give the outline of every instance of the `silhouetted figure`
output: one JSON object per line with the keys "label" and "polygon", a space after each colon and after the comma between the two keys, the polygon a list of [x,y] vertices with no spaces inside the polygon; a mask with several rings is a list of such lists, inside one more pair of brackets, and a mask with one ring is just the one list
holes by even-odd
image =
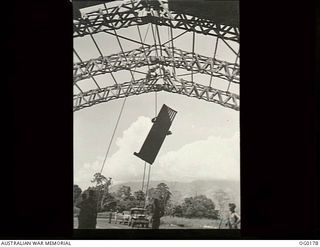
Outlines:
{"label": "silhouetted figure", "polygon": [[160,219],[162,216],[162,211],[161,209],[159,200],[155,198],[153,201],[152,210],[152,229],[159,229],[160,223]]}
{"label": "silhouetted figure", "polygon": [[115,212],[115,224],[117,224],[117,219],[119,211],[117,209]]}
{"label": "silhouetted figure", "polygon": [[229,229],[238,229],[238,226],[240,222],[240,217],[235,211],[236,205],[233,203],[229,203],[229,211],[230,209],[228,220],[228,225]]}
{"label": "silhouetted figure", "polygon": [[112,217],[112,210],[110,210],[109,215],[109,223],[111,223]]}
{"label": "silhouetted figure", "polygon": [[80,210],[80,211],[78,219],[79,219],[79,224],[78,228],[81,229],[94,229],[96,228],[97,218],[97,203],[95,199],[95,194],[93,190],[89,190],[89,196],[87,199],[85,194],[82,195],[83,200],[76,206],[81,209]]}
{"label": "silhouetted figure", "polygon": [[78,227],[79,229],[83,229],[84,228],[83,225],[84,221],[83,220],[83,214],[81,212],[82,210],[81,209],[83,201],[85,201],[87,198],[87,194],[83,193],[82,194],[81,196],[82,200],[75,206],[80,209],[80,212],[78,216]]}

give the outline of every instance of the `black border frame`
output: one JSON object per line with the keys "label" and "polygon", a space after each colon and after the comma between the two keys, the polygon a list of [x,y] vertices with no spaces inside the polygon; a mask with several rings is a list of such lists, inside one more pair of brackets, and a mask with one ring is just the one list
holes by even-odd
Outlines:
{"label": "black border frame", "polygon": [[[138,233],[128,233],[124,239],[315,239],[319,239],[319,166],[318,161],[319,145],[318,141],[319,69],[319,48],[315,58],[315,46],[319,43],[319,32],[315,37],[314,30],[319,31],[319,8],[314,9],[314,3],[283,1],[282,2],[240,3],[240,12],[242,39],[241,43],[243,54],[242,58],[241,91],[241,171],[242,229],[234,235],[211,236],[204,230],[193,230],[152,233],[148,236]],[[72,164],[72,94],[72,85],[67,82],[72,80],[72,9],[70,1],[25,1],[7,3],[2,27],[6,34],[2,39],[5,47],[4,68],[3,78],[5,82],[2,111],[3,115],[2,140],[4,144],[1,172],[2,191],[1,200],[2,211],[0,238],[5,239],[117,239],[123,236],[123,232],[107,231],[109,232],[85,233],[80,237],[73,230],[72,203],[72,184],[73,170],[66,164]]]}

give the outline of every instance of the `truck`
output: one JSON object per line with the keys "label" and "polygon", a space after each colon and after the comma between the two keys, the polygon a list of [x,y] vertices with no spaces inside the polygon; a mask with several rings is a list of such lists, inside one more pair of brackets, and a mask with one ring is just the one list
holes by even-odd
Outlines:
{"label": "truck", "polygon": [[130,213],[129,223],[128,225],[133,227],[137,225],[139,225],[144,228],[149,228],[150,217],[146,214],[147,210],[143,208],[131,208]]}

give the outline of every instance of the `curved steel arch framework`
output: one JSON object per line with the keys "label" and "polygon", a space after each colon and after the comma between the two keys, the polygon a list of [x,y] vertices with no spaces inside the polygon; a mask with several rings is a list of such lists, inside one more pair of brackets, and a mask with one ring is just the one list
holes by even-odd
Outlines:
{"label": "curved steel arch framework", "polygon": [[[184,95],[216,103],[228,108],[239,110],[240,99],[239,94],[229,90],[231,85],[240,85],[240,67],[239,63],[240,49],[234,49],[230,42],[239,46],[240,37],[239,28],[215,23],[214,21],[171,11],[169,9],[166,1],[131,0],[116,6],[108,6],[108,3],[101,5],[96,10],[86,13],[74,20],[74,39],[79,39],[83,37],[91,37],[100,55],[84,61],[74,49],[74,53],[79,60],[74,62],[73,70],[74,88],[74,111],[100,103],[124,97],[158,91],[165,91]],[[158,29],[158,36],[154,35],[155,44],[151,45],[143,42],[139,28],[143,25],[151,25],[151,27],[159,25],[167,27],[171,32],[171,38],[166,42],[161,42]],[[97,33],[103,33],[117,37],[121,51],[110,55],[103,55],[93,36]],[[194,51],[195,41],[195,33],[203,35],[216,37],[216,45],[213,57],[200,55]],[[174,46],[174,40],[186,32],[193,33],[192,51],[185,51]],[[219,40],[235,55],[235,61],[226,61],[216,58],[217,46]],[[135,25],[140,38],[135,40],[119,35],[116,30],[128,28]],[[112,85],[102,87],[95,78],[101,75],[110,75],[113,79]],[[128,71],[131,75],[130,81],[118,82],[113,75],[119,71]],[[138,48],[127,51],[124,51],[121,41],[125,39],[138,44]],[[196,82],[193,76],[197,74],[209,76],[211,82],[207,85]],[[227,88],[223,90],[213,87],[212,78],[218,78],[224,82]],[[85,90],[82,85],[83,81],[93,80],[96,88]],[[177,69],[187,71],[191,76],[191,80],[177,74]],[[175,28],[185,31],[174,38],[172,32]],[[144,78],[135,78],[134,72],[144,74]],[[139,68],[144,68],[146,72],[135,71]]]}

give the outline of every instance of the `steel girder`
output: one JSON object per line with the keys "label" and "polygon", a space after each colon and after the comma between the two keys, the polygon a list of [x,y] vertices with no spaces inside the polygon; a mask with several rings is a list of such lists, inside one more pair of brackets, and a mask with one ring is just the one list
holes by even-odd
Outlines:
{"label": "steel girder", "polygon": [[138,25],[142,25],[150,23],[171,27],[177,29],[181,29],[203,34],[216,36],[225,40],[231,40],[236,42],[240,42],[240,35],[239,28],[215,23],[214,21],[196,17],[180,13],[175,13],[169,10],[164,6],[168,3],[165,1],[158,1],[162,4],[146,4],[146,1],[142,0],[128,2],[116,7],[105,8],[95,11],[93,11],[75,20],[73,24],[74,28],[73,38],[74,38],[105,31],[118,29]]}
{"label": "steel girder", "polygon": [[[116,7],[104,8],[88,13],[74,21],[74,38],[90,35],[93,40],[92,34],[114,30],[116,37],[117,35],[115,30],[136,25],[142,25],[150,23],[158,25],[162,25],[177,29],[182,29],[196,33],[215,36],[224,41],[238,56],[234,64],[213,58],[199,55],[193,52],[188,52],[172,47],[167,47],[163,45],[150,45],[139,42],[143,47],[125,52],[121,48],[122,52],[108,56],[102,56],[92,60],[74,63],[74,85],[79,88],[81,92],[73,97],[75,111],[97,104],[111,100],[150,92],[163,91],[180,94],[216,103],[228,108],[239,110],[240,99],[238,95],[230,92],[212,88],[210,79],[210,86],[204,86],[193,81],[188,81],[178,78],[175,73],[171,74],[164,66],[185,69],[194,73],[206,74],[226,80],[230,83],[239,83],[240,68],[237,60],[239,56],[225,40],[240,42],[239,28],[217,24],[213,21],[184,14],[171,12],[164,5],[165,1],[131,0]],[[121,70],[130,70],[132,77],[132,81],[119,84],[115,81],[113,85],[83,92],[76,83],[81,80],[96,76],[105,73],[112,73]],[[131,69],[144,66],[153,66],[161,64],[164,74],[146,74],[146,78],[134,80]],[[159,48],[162,56],[159,56]]]}
{"label": "steel girder", "polygon": [[[188,81],[171,76],[159,77],[160,76],[153,78],[136,80],[135,83],[131,82],[109,86],[101,89],[91,90],[74,96],[73,101],[74,107],[73,105],[74,111],[80,110],[80,109],[115,99],[146,93],[160,91],[165,91],[193,97],[222,105],[222,106],[236,110],[240,110],[239,101],[239,96],[229,92],[216,89],[196,83]],[[158,83],[160,78],[163,80],[163,83]]]}
{"label": "steel girder", "polygon": [[223,61],[185,51],[175,48],[162,46],[163,56],[156,56],[156,50],[160,48],[152,45],[148,47],[142,47],[123,53],[113,54],[113,55],[101,57],[87,61],[75,63],[73,69],[73,75],[74,83],[80,80],[86,79],[92,76],[115,72],[121,70],[129,70],[138,67],[156,65],[156,64],[178,68],[182,68],[195,73],[201,73],[215,76],[235,83],[239,83],[240,65]]}

